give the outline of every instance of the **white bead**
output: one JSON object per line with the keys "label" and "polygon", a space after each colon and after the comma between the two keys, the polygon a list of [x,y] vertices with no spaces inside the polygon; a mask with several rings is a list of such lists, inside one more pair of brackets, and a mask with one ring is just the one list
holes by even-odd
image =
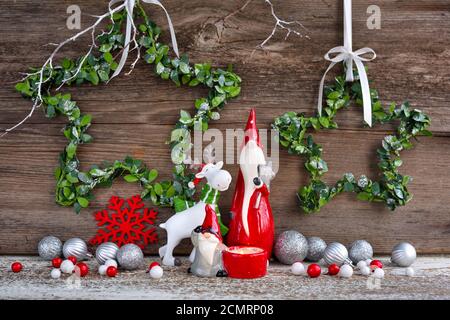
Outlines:
{"label": "white bead", "polygon": [[376,268],[373,272],[373,276],[376,278],[380,279],[384,278],[385,273],[383,269],[381,268]]}
{"label": "white bead", "polygon": [[338,274],[340,277],[349,278],[353,275],[353,268],[350,266],[346,264],[345,264],[343,265],[342,265]]}
{"label": "white bead", "polygon": [[364,261],[359,261],[357,264],[357,268],[361,270],[362,269],[366,267],[367,267],[367,265],[366,261],[362,260]]}
{"label": "white bead", "polygon": [[60,267],[61,272],[69,274],[73,273],[75,267],[72,261],[68,260],[64,260],[61,264]]}
{"label": "white bead", "polygon": [[405,272],[407,276],[412,277],[415,275],[415,270],[411,267],[409,267],[405,269]]}
{"label": "white bead", "polygon": [[106,273],[108,266],[105,265],[101,265],[98,270],[99,274],[102,275],[106,275]]}
{"label": "white bead", "polygon": [[104,265],[108,267],[111,266],[113,266],[117,268],[118,265],[116,261],[112,259],[108,259],[105,263]]}
{"label": "white bead", "polygon": [[372,259],[369,259],[365,260],[367,266],[369,266],[372,261]]}
{"label": "white bead", "polygon": [[61,273],[60,269],[55,268],[55,270],[54,268],[51,272],[51,278],[55,279],[59,279],[61,275]]}
{"label": "white bead", "polygon": [[300,262],[295,262],[291,267],[291,272],[295,275],[301,275],[305,274],[305,269],[304,265]]}
{"label": "white bead", "polygon": [[366,266],[362,268],[361,267],[360,271],[362,275],[367,276],[371,274],[371,271],[369,267],[367,266]]}
{"label": "white bead", "polygon": [[163,275],[163,271],[162,267],[158,266],[154,266],[149,272],[150,276],[155,279],[160,279]]}

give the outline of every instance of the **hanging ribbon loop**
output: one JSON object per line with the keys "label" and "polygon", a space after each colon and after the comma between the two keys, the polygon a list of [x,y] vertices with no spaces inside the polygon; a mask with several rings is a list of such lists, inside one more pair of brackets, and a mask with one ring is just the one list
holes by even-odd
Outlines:
{"label": "hanging ribbon loop", "polygon": [[[353,63],[355,63],[360,80],[363,99],[364,121],[370,126],[372,126],[372,106],[368,79],[363,62],[374,60],[376,58],[376,54],[374,50],[367,47],[354,51],[352,49],[352,21],[351,0],[344,0],[344,46],[334,47],[325,54],[324,59],[331,62],[328,68],[325,72],[321,80],[319,89],[318,110],[320,116],[322,112],[322,104],[324,83],[327,73],[338,63],[343,62],[346,66],[346,82],[354,82],[353,69]],[[365,57],[364,55],[370,55]]]}
{"label": "hanging ribbon loop", "polygon": [[[122,55],[117,67],[114,73],[111,77],[110,80],[116,76],[119,75],[125,64],[127,60],[130,47],[132,39],[131,38],[132,31],[136,29],[133,18],[133,13],[136,2],[136,0],[111,0],[109,3],[109,11],[114,6],[119,3],[124,4],[125,9],[127,12],[127,20],[124,46]],[[156,0],[139,0],[144,3],[157,5],[163,9],[166,15],[169,27],[173,49],[177,57],[179,58],[179,54],[177,42],[175,33],[173,25],[170,17],[167,11],[160,1]]]}

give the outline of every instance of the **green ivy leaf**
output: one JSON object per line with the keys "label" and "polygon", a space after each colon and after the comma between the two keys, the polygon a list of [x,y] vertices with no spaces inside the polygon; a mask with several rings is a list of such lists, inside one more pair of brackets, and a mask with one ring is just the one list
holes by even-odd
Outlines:
{"label": "green ivy leaf", "polygon": [[156,195],[161,196],[163,193],[163,189],[161,185],[162,184],[156,183],[154,186],[154,190],[156,194]]}
{"label": "green ivy leaf", "polygon": [[84,208],[88,207],[89,203],[89,200],[85,198],[81,197],[79,197],[78,196],[77,201],[80,205],[83,209]]}
{"label": "green ivy leaf", "polygon": [[86,126],[91,123],[92,117],[90,114],[87,114],[83,116],[80,122],[80,126],[84,127],[85,126]]}
{"label": "green ivy leaf", "polygon": [[148,182],[149,183],[153,182],[157,177],[158,175],[158,171],[154,169],[151,169],[149,173],[147,178]]}
{"label": "green ivy leaf", "polygon": [[124,180],[131,183],[134,182],[139,181],[139,178],[133,175],[125,175],[124,178]]}

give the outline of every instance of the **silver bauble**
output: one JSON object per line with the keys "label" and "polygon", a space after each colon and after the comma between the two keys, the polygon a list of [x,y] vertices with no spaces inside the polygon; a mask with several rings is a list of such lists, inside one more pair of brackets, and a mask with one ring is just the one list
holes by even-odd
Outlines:
{"label": "silver bauble", "polygon": [[142,250],[138,246],[134,244],[127,244],[122,246],[117,253],[117,261],[122,268],[128,270],[133,270],[139,268],[143,263],[143,258],[144,258]]}
{"label": "silver bauble", "polygon": [[79,261],[86,259],[88,254],[88,250],[87,245],[85,241],[79,238],[71,238],[64,243],[63,250],[63,254],[65,258],[72,256],[76,257]]}
{"label": "silver bauble", "polygon": [[52,236],[47,236],[43,238],[42,238],[38,244],[38,253],[41,258],[45,260],[51,260],[62,255],[62,251],[63,245],[61,241],[61,240],[56,237]]}
{"label": "silver bauble", "polygon": [[351,261],[355,264],[356,264],[361,261],[364,261],[373,257],[373,249],[370,243],[364,240],[356,240],[349,246],[348,255]]}
{"label": "silver bauble", "polygon": [[324,251],[327,246],[326,242],[320,238],[318,237],[309,237],[307,238],[308,244],[308,249],[307,260],[314,262],[316,262],[322,259]]}
{"label": "silver bauble", "polygon": [[97,247],[95,255],[97,262],[101,265],[103,265],[107,260],[111,259],[116,260],[116,256],[119,249],[118,245],[112,242],[106,242],[101,244]]}
{"label": "silver bauble", "polygon": [[280,262],[284,264],[291,265],[296,262],[300,262],[304,260],[307,255],[308,251],[308,242],[306,238],[300,233],[294,230],[290,230],[282,233],[278,236],[275,242],[274,249],[274,253],[276,257]]}
{"label": "silver bauble", "polygon": [[397,244],[394,248],[391,254],[391,262],[401,267],[408,267],[413,264],[416,259],[416,251],[414,247],[414,246],[409,243],[405,242]]}
{"label": "silver bauble", "polygon": [[324,260],[327,265],[336,264],[340,266],[345,263],[351,264],[351,260],[349,259],[348,258],[348,252],[346,248],[343,244],[335,242],[329,244],[326,248],[324,252],[323,257]]}

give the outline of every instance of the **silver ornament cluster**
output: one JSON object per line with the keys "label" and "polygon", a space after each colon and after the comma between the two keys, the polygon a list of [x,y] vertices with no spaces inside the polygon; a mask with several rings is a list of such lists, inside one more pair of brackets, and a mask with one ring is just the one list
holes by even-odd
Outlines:
{"label": "silver ornament cluster", "polygon": [[102,265],[108,260],[113,259],[111,260],[116,260],[117,253],[119,249],[118,245],[112,242],[106,242],[101,244],[97,247],[95,255],[97,262],[101,265]]}
{"label": "silver ornament cluster", "polygon": [[137,245],[133,244],[127,244],[122,246],[117,253],[117,261],[122,268],[128,270],[134,270],[140,267],[143,263],[144,256],[142,251]]}
{"label": "silver ornament cluster", "polygon": [[294,230],[290,230],[282,233],[278,236],[275,242],[274,249],[274,253],[276,257],[280,262],[284,264],[291,265],[296,262],[299,262],[304,260],[308,253],[308,242],[306,238],[300,233]]}
{"label": "silver ornament cluster", "polygon": [[45,260],[51,260],[62,255],[62,251],[63,245],[61,241],[61,240],[56,237],[52,236],[46,236],[39,241],[38,246],[38,253],[41,258]]}
{"label": "silver ornament cluster", "polygon": [[79,261],[86,259],[88,255],[88,250],[87,245],[85,241],[79,238],[71,238],[64,243],[63,250],[63,254],[65,258],[72,256],[76,257]]}
{"label": "silver ornament cluster", "polygon": [[412,265],[416,259],[416,251],[414,247],[414,246],[407,242],[397,244],[394,248],[391,254],[391,262],[401,267],[408,267]]}
{"label": "silver ornament cluster", "polygon": [[307,260],[314,262],[316,262],[322,259],[324,252],[327,246],[326,242],[320,238],[318,237],[309,237],[307,238],[308,244],[308,253],[306,257]]}
{"label": "silver ornament cluster", "polygon": [[323,257],[324,260],[327,265],[336,264],[340,266],[345,263],[351,264],[351,260],[349,259],[348,258],[348,252],[346,247],[342,244],[337,242],[334,242],[329,244],[326,248],[324,252]]}
{"label": "silver ornament cluster", "polygon": [[365,240],[355,240],[349,247],[348,252],[348,256],[353,263],[356,264],[360,261],[364,261],[368,259],[372,259],[373,255],[373,249],[370,243]]}

